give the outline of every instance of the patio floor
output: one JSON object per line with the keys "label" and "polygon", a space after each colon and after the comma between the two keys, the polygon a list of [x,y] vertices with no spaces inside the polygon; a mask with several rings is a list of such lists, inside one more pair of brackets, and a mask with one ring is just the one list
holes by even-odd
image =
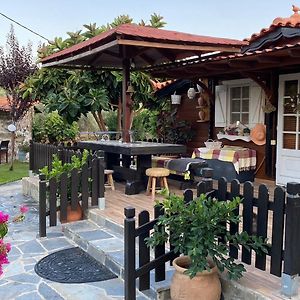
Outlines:
{"label": "patio floor", "polygon": [[[143,210],[149,210],[152,219],[153,217],[153,207],[155,203],[145,192],[135,195],[124,195],[124,184],[120,183],[115,183],[116,190],[114,191],[107,189],[105,195],[106,206],[104,210],[97,210],[97,213],[103,217],[111,220],[118,224],[123,225],[124,217],[124,208],[130,206],[136,208],[136,215]],[[246,266],[247,271],[242,279],[233,284],[238,286],[241,285],[241,289],[246,288],[256,291],[267,297],[267,299],[272,299],[277,300],[286,298],[280,295],[281,278],[268,274],[268,272],[261,271],[252,266]],[[270,192],[270,198],[272,201],[275,182],[263,180],[256,180],[254,183],[254,194],[257,196],[259,184],[266,184]],[[181,196],[183,191],[169,181],[170,191]],[[271,230],[272,218],[272,214],[269,215],[268,237],[270,238],[272,233]],[[163,196],[157,194],[156,199],[159,200],[163,200]],[[267,260],[267,270],[269,266],[269,260]],[[214,187],[217,187],[217,182],[214,182]],[[255,262],[254,255],[253,256],[253,262]],[[191,189],[195,192],[197,190]],[[257,297],[252,299],[258,299]]]}

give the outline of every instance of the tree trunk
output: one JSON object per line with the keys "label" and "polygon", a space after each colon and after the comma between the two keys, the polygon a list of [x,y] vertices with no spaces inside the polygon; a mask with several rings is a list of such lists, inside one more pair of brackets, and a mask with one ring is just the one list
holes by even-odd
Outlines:
{"label": "tree trunk", "polygon": [[13,171],[14,167],[15,150],[15,144],[16,136],[15,132],[12,132],[11,135],[11,165],[9,170],[12,171]]}
{"label": "tree trunk", "polygon": [[102,113],[100,110],[97,114],[98,114],[99,121],[101,125],[101,130],[103,131],[107,131],[107,127],[106,126],[103,118]]}
{"label": "tree trunk", "polygon": [[101,128],[101,124],[99,119],[96,113],[94,112],[92,112],[92,114],[99,128],[99,130],[103,130]]}

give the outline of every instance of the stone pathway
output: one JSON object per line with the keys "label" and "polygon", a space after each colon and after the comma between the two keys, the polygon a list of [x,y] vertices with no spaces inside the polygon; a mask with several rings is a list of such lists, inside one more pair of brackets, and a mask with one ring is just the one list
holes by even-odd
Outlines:
{"label": "stone pathway", "polygon": [[40,277],[35,273],[34,268],[35,264],[43,257],[55,251],[71,247],[76,246],[73,242],[69,240],[62,234],[60,226],[54,227],[47,231],[47,238],[38,238],[38,204],[30,198],[26,197],[21,194],[21,183],[17,182],[0,186],[0,210],[13,216],[18,214],[20,204],[26,204],[30,209],[26,216],[25,222],[19,223],[11,223],[9,226],[9,233],[5,240],[13,245],[9,257],[10,264],[4,267],[4,273],[0,278],[0,300],[38,300],[42,299],[49,300],[55,300],[70,299],[74,300],[93,299],[99,299],[103,300],[114,299],[123,299],[123,281],[118,278],[110,280],[98,282],[78,284],[63,284],[49,281]]}

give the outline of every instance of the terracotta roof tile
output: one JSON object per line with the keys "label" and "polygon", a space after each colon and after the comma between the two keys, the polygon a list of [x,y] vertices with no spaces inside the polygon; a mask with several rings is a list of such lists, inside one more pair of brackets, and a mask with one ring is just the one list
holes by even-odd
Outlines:
{"label": "terracotta roof tile", "polygon": [[55,53],[49,56],[42,59],[42,63],[45,63],[55,58],[61,58],[65,56],[71,55],[82,52],[96,44],[102,44],[115,38],[115,36],[126,36],[139,38],[154,39],[159,42],[160,41],[188,43],[193,44],[209,44],[218,45],[241,46],[248,44],[244,41],[242,41],[233,39],[221,38],[206,36],[197,35],[162,29],[155,28],[146,26],[141,26],[134,24],[124,24],[117,27],[107,31],[85,41]]}
{"label": "terracotta roof tile", "polygon": [[273,31],[278,28],[283,27],[300,28],[300,13],[299,15],[300,8],[294,5],[292,5],[294,14],[287,18],[283,18],[279,17],[275,18],[270,26],[271,27],[260,29],[262,30],[258,33],[254,33],[250,38],[246,39],[243,40],[245,41],[252,42],[265,35]]}

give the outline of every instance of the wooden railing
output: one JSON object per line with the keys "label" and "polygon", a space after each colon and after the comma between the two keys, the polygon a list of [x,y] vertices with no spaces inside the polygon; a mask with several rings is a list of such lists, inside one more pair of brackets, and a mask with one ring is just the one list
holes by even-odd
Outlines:
{"label": "wooden railing", "polygon": [[[67,218],[67,210],[70,209],[74,211],[77,210],[78,206],[81,206],[83,213],[87,210],[89,206],[98,206],[100,201],[104,200],[104,158],[90,155],[87,161],[83,166],[81,170],[73,169],[70,174],[64,173],[58,178],[52,178],[48,181],[46,180],[45,175],[39,175],[39,236],[42,237],[46,236],[47,218],[49,215],[49,226],[56,226],[58,221],[58,216],[57,212],[59,211],[59,218],[61,222],[65,222]],[[66,161],[69,159],[67,156]]]}
{"label": "wooden railing", "polygon": [[[268,238],[268,225],[271,230],[269,237],[270,253],[252,256],[252,251],[242,247],[241,252],[241,261],[247,264],[251,264],[257,268],[282,278],[282,294],[289,296],[295,294],[296,275],[300,273],[300,261],[298,257],[300,246],[300,183],[287,183],[287,194],[283,187],[276,187],[274,191],[274,198],[269,200],[269,191],[264,184],[260,185],[258,191],[258,197],[254,197],[254,185],[250,182],[246,182],[243,186],[243,193],[241,193],[241,185],[236,179],[231,183],[229,193],[227,187],[228,183],[224,177],[219,180],[217,189],[213,190],[213,182],[211,178],[212,170],[207,168],[204,172],[206,177],[197,186],[197,197],[204,193],[221,201],[230,200],[238,196],[243,199],[241,206],[235,213],[239,214],[242,210],[242,230],[252,234]],[[155,219],[149,221],[149,212],[143,210],[138,216],[138,227],[136,227],[135,212],[134,208],[125,208],[125,218],[124,222],[125,238],[125,300],[135,299],[136,278],[139,278],[139,290],[145,290],[150,288],[149,271],[156,269],[155,281],[165,280],[165,262],[172,260],[175,256],[172,250],[172,245],[159,246],[155,251],[154,260],[150,260],[149,250],[144,240],[150,233],[157,221],[159,213],[155,212]],[[135,269],[136,246],[135,237],[139,237],[139,267]],[[192,190],[185,190],[184,197],[186,202],[191,201],[194,196]],[[237,259],[239,252],[237,248],[230,245],[230,256]],[[239,228],[237,224],[230,224],[230,230],[231,234],[238,232]],[[266,268],[268,256],[270,261],[270,267]],[[165,249],[171,249],[168,253]]]}

